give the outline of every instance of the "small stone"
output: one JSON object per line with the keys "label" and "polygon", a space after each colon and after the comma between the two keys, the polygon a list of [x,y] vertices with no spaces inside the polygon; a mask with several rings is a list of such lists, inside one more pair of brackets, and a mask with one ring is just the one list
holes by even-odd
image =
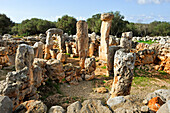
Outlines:
{"label": "small stone", "polygon": [[0,113],[12,113],[13,108],[13,104],[11,100],[10,101],[9,97],[5,96],[0,96]]}
{"label": "small stone", "polygon": [[65,113],[65,110],[60,106],[52,106],[49,111],[49,113]]}
{"label": "small stone", "polygon": [[147,106],[142,106],[141,109],[141,111],[145,113],[146,112],[147,113],[149,111],[149,107]]}
{"label": "small stone", "polygon": [[124,97],[122,96],[116,96],[118,97],[111,98],[107,100],[107,105],[111,108],[122,103],[126,101]]}

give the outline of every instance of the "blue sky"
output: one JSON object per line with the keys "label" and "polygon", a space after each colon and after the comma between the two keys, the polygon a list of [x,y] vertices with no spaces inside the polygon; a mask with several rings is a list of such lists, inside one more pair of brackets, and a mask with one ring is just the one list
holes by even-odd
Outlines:
{"label": "blue sky", "polygon": [[148,23],[149,23],[155,20],[160,21],[166,21],[170,22],[170,0],[0,0],[0,13],[3,13],[10,17],[12,21],[16,22],[18,23],[23,21],[21,20],[29,19],[34,17],[48,20],[53,21],[57,21],[58,18],[61,17],[66,14],[70,16],[72,16],[80,20],[89,18],[93,15],[98,13],[102,13],[112,11],[120,11],[121,15],[124,15],[125,19],[131,22]]}

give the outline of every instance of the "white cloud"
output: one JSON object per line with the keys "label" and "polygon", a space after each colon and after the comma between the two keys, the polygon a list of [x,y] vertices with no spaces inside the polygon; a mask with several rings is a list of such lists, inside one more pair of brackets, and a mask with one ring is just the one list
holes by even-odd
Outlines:
{"label": "white cloud", "polygon": [[159,4],[165,2],[170,2],[170,0],[137,0],[138,4],[145,4],[152,3]]}
{"label": "white cloud", "polygon": [[150,15],[146,15],[142,14],[143,15],[133,15],[125,16],[125,20],[127,20],[131,22],[133,22],[137,23],[135,22],[140,23],[149,23],[155,21],[155,20],[160,21],[166,21],[170,20],[170,16],[155,15],[151,14]]}
{"label": "white cloud", "polygon": [[84,17],[78,16],[80,17],[76,17],[77,20],[86,20],[86,18]]}

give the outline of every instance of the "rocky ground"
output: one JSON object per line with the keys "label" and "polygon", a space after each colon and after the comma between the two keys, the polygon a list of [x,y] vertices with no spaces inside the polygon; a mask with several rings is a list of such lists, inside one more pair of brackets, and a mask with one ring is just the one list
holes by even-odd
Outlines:
{"label": "rocky ground", "polygon": [[[48,80],[45,85],[40,87],[38,93],[39,93],[41,97],[40,98],[47,106],[49,108],[54,105],[59,105],[66,109],[71,103],[78,101],[82,102],[87,99],[100,99],[105,104],[109,97],[109,92],[111,88],[113,80],[113,77],[107,77],[106,74],[106,65],[102,62],[100,62],[96,57],[97,68],[95,72],[96,76],[94,80],[88,81],[82,81],[77,85],[71,85],[67,83],[60,84],[54,81]],[[121,105],[126,107],[135,105],[134,106],[138,105],[141,107],[142,105],[143,107],[142,102],[144,98],[147,94],[159,89],[170,89],[170,74],[168,74],[163,71],[156,71],[153,64],[149,65],[135,67],[135,75],[132,83],[131,94],[133,96],[127,97],[125,97],[134,102],[134,104],[133,105],[129,104]],[[78,58],[68,58],[68,62],[73,64],[74,65],[78,65],[79,61]]]}

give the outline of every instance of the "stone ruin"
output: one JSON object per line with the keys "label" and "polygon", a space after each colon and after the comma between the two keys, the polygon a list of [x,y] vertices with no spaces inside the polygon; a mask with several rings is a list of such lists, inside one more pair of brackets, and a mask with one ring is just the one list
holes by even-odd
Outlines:
{"label": "stone ruin", "polygon": [[[10,104],[9,109],[13,109],[15,113],[22,111],[24,107],[25,111],[32,111],[37,112],[32,108],[37,107],[43,108],[39,112],[46,112],[47,110],[46,106],[40,101],[37,101],[39,97],[37,92],[37,88],[44,84],[49,79],[63,83],[67,82],[68,84],[78,85],[80,81],[87,80],[91,80],[95,78],[96,62],[95,56],[99,56],[100,60],[104,62],[107,66],[107,76],[113,76],[114,78],[112,88],[110,92],[110,97],[107,102],[108,106],[111,107],[110,103],[113,104],[112,101],[118,98],[123,102],[125,101],[124,96],[130,95],[131,86],[134,74],[134,66],[141,66],[148,64],[156,63],[155,70],[163,70],[170,74],[170,42],[169,37],[147,37],[143,38],[139,37],[133,37],[133,32],[126,32],[122,33],[121,39],[113,36],[109,34],[113,17],[115,16],[109,13],[105,13],[101,15],[102,24],[101,27],[101,37],[97,35],[93,32],[92,34],[88,34],[88,26],[86,22],[82,20],[77,22],[77,34],[68,36],[68,33],[63,34],[63,30],[56,28],[51,28],[46,31],[46,35],[42,34],[36,37],[11,38],[11,36],[6,34],[2,37],[0,37],[0,69],[7,66],[15,65],[15,71],[9,72],[6,76],[5,80],[0,81],[0,92],[2,100],[7,100]],[[76,111],[79,112],[85,112],[89,111],[104,112],[113,113],[110,109],[102,105],[101,101],[91,100],[87,100],[82,103],[78,102],[74,103],[67,108],[67,113]],[[67,62],[67,56],[73,57],[79,57],[80,62],[78,66]],[[141,43],[133,42],[136,40],[149,40],[160,41],[160,44],[154,44],[150,45]],[[60,111],[65,112],[62,107],[58,106],[54,106],[49,110],[52,112],[56,110],[56,109]],[[91,109],[90,105],[95,106]],[[148,103],[151,98],[147,99]],[[166,103],[169,101],[164,99]]]}

